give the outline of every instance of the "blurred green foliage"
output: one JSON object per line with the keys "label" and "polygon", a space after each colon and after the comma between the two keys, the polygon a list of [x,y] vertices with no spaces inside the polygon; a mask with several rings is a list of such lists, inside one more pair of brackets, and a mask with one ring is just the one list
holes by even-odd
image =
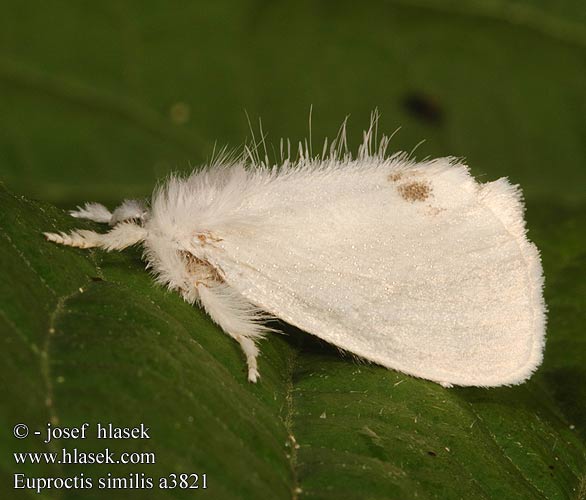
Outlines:
{"label": "blurred green foliage", "polygon": [[[210,157],[215,144],[238,148],[249,133],[244,109],[255,123],[261,117],[270,142],[277,144],[282,136],[296,141],[307,136],[309,108],[313,105],[313,142],[320,145],[325,135],[333,136],[348,114],[351,145],[355,146],[375,106],[383,114],[379,130],[389,132],[401,127],[390,147],[410,151],[422,140],[418,157],[448,155],[465,157],[476,173],[490,178],[505,175],[522,184],[527,195],[577,201],[585,181],[586,75],[584,64],[586,29],[583,5],[577,1],[559,5],[490,1],[445,2],[433,0],[353,2],[279,2],[222,0],[210,3],[117,2],[4,2],[0,19],[0,145],[2,177],[12,189],[65,206],[89,198],[111,201],[130,195],[149,195],[154,182],[172,170],[186,170]],[[412,97],[437,109],[440,119],[433,120],[408,104]]]}
{"label": "blurred green foliage", "polygon": [[[150,443],[134,443],[131,450],[156,450],[158,463],[150,467],[30,466],[21,469],[29,475],[124,474],[138,470],[154,476],[177,472],[207,472],[212,498],[584,498],[586,494],[586,340],[584,334],[586,283],[585,219],[586,145],[586,11],[578,0],[564,2],[397,0],[358,3],[346,1],[82,2],[4,1],[0,18],[0,178],[8,189],[0,192],[0,323],[2,354],[0,441],[2,450],[45,450],[34,440],[16,441],[9,432],[19,420],[38,427],[51,420],[62,425],[110,421],[129,426],[144,420],[154,430]],[[39,232],[80,226],[58,208],[89,200],[114,204],[125,197],[148,196],[157,180],[174,170],[186,171],[209,158],[216,145],[239,148],[250,134],[245,109],[255,126],[261,117],[268,143],[278,147],[280,137],[306,138],[310,105],[314,150],[349,116],[350,149],[355,148],[374,108],[382,113],[379,132],[396,132],[390,150],[416,150],[417,157],[449,155],[464,157],[480,181],[505,176],[521,184],[527,197],[529,234],[542,250],[550,321],[544,365],[529,382],[519,387],[494,389],[447,389],[374,366],[358,364],[300,331],[263,341],[260,385],[245,382],[244,363],[237,346],[200,312],[153,284],[135,251],[118,254],[91,253],[45,244]],[[126,491],[123,498],[191,498],[190,491]],[[11,454],[0,455],[2,485],[11,485],[15,465]],[[78,498],[78,492],[48,491],[45,498]],[[105,445],[89,439],[79,446],[94,451]],[[87,490],[82,498],[104,498],[104,491]],[[130,445],[108,442],[112,449],[128,449]]]}

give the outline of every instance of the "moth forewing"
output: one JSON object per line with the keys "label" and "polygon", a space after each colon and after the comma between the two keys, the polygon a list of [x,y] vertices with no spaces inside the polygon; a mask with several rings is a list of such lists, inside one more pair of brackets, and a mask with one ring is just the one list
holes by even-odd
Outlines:
{"label": "moth forewing", "polygon": [[266,231],[260,223],[253,240],[237,231],[224,237],[217,252],[210,254],[210,260],[222,269],[229,284],[251,302],[274,315],[345,350],[381,365],[444,384],[494,386],[521,383],[540,365],[544,344],[545,322],[540,258],[534,245],[526,240],[520,191],[504,179],[483,185],[476,184],[465,167],[447,159],[417,164],[386,162],[368,166],[347,164],[313,178],[312,186],[287,197],[287,182],[298,184],[300,179],[284,179],[280,186],[272,186],[278,200],[274,205],[262,190],[247,203],[251,214],[266,213]]}

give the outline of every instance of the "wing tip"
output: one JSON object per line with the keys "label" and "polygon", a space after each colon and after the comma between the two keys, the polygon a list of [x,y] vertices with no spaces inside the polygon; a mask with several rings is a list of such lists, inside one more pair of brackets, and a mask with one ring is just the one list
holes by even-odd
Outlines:
{"label": "wing tip", "polygon": [[543,290],[545,281],[540,253],[536,245],[528,240],[525,218],[525,207],[522,190],[519,185],[513,184],[504,177],[495,181],[482,184],[476,184],[480,201],[499,219],[506,229],[515,239],[527,266],[527,272],[529,276],[531,302],[533,311],[533,344],[527,361],[517,369],[504,377],[495,377],[488,380],[484,383],[462,385],[476,385],[486,387],[507,386],[518,385],[528,380],[542,363],[545,343],[547,320],[547,307],[543,295]]}
{"label": "wing tip", "polygon": [[530,287],[529,291],[533,311],[532,334],[532,345],[527,361],[509,374],[469,380],[464,379],[454,380],[458,377],[442,377],[433,381],[440,383],[450,383],[454,385],[465,386],[493,387],[518,385],[528,380],[542,363],[545,343],[547,320],[547,306],[543,298],[544,278],[540,253],[535,244],[528,240],[525,218],[525,205],[521,188],[504,177],[492,182],[480,183],[471,175],[469,168],[460,158],[446,157],[432,160],[426,163],[432,169],[434,174],[450,173],[465,189],[475,191],[480,202],[488,208],[514,238],[526,263]]}

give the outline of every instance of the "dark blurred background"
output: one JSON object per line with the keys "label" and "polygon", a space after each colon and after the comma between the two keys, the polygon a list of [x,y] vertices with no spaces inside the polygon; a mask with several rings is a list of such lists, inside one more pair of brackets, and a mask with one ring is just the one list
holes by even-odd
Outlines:
{"label": "dark blurred background", "polygon": [[572,203],[582,199],[586,174],[586,9],[581,1],[549,2],[398,0],[361,2],[325,1],[216,0],[212,2],[100,1],[2,1],[0,21],[0,179],[13,191],[67,207],[88,199],[112,204],[127,196],[148,196],[157,180],[173,170],[188,170],[210,158],[215,144],[238,148],[251,136],[245,110],[256,128],[260,117],[269,142],[277,148],[281,136],[297,141],[307,136],[309,109],[313,105],[313,149],[327,136],[333,137],[347,114],[350,146],[354,151],[375,107],[381,112],[379,131],[389,134],[400,127],[389,149],[411,151],[422,139],[416,157],[451,155],[465,158],[481,181],[505,175],[523,186],[527,198]]}

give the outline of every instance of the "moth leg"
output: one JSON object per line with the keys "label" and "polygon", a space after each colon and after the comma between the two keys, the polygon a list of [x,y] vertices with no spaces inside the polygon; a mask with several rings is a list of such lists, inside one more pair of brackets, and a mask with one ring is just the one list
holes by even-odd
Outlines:
{"label": "moth leg", "polygon": [[222,328],[225,332],[239,343],[246,357],[248,372],[248,380],[255,383],[260,376],[257,363],[259,351],[255,341],[262,337],[270,329],[259,323],[259,320],[263,318],[262,313],[226,284],[221,283],[211,284],[197,284],[199,299],[203,307],[212,320]]}
{"label": "moth leg", "polygon": [[71,210],[69,213],[72,217],[89,220],[100,223],[109,223],[112,217],[112,213],[103,205],[98,203],[88,202],[82,207],[78,205],[77,210]]}
{"label": "moth leg", "polygon": [[132,219],[139,220],[143,220],[146,216],[148,212],[146,205],[142,202],[138,200],[125,200],[120,206],[116,208],[112,214],[109,224],[113,226],[120,222],[128,221]]}
{"label": "moth leg", "polygon": [[121,250],[127,247],[140,242],[146,237],[146,230],[140,226],[132,223],[121,223],[108,232],[103,234],[88,230],[74,230],[68,234],[63,232],[57,233],[43,233],[48,240],[59,244],[81,248],[92,248],[97,247],[102,248],[108,251],[115,250]]}
{"label": "moth leg", "polygon": [[246,357],[248,369],[248,381],[251,382],[256,383],[260,376],[258,369],[257,362],[257,357],[259,353],[259,350],[255,342],[248,337],[238,336],[239,337],[234,337],[239,343]]}
{"label": "moth leg", "polygon": [[138,200],[124,200],[124,202],[111,213],[104,205],[98,203],[88,202],[82,207],[78,206],[77,210],[73,210],[69,212],[72,217],[86,219],[100,223],[106,223],[113,226],[120,222],[128,221],[132,219],[143,220],[148,212],[146,205],[142,202]]}

